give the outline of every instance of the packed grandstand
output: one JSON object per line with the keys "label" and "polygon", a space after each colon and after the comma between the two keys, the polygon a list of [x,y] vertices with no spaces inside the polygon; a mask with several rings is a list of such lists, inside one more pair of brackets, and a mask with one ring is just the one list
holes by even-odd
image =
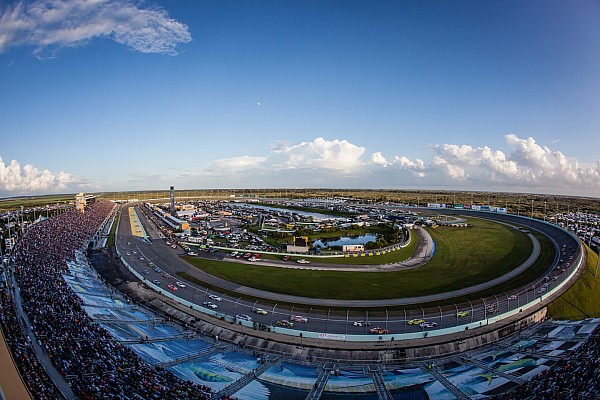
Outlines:
{"label": "packed grandstand", "polygon": [[583,399],[600,397],[600,357],[599,321],[591,320],[562,323],[544,322],[508,341],[490,349],[476,350],[450,359],[394,366],[374,366],[330,365],[324,362],[312,363],[289,356],[272,363],[263,363],[270,358],[268,353],[248,352],[229,343],[225,345],[212,338],[189,334],[185,327],[167,322],[159,315],[129,302],[97,276],[81,252],[114,208],[114,203],[98,201],[87,208],[85,213],[70,211],[31,226],[12,252],[10,266],[3,272],[0,308],[0,320],[3,334],[24,382],[34,399],[51,399],[69,396],[45,363],[45,356],[78,398],[85,399],[192,399],[228,398],[225,389],[239,381],[239,390],[233,393],[239,399],[308,398],[325,372],[332,374],[325,381],[322,399],[357,398],[453,398],[458,396],[475,398],[496,397],[500,399]]}

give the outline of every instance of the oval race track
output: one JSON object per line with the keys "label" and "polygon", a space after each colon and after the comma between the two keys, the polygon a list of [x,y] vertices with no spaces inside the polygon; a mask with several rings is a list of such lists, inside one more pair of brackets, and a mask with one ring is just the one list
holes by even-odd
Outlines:
{"label": "oval race track", "polygon": [[[364,308],[393,306],[451,297],[447,293],[415,299],[392,299],[377,301],[350,301],[302,298],[257,290],[226,281],[198,270],[179,257],[184,254],[181,250],[167,247],[149,220],[138,210],[137,214],[151,240],[141,240],[132,234],[129,218],[122,217],[119,222],[116,246],[124,262],[137,272],[138,276],[148,284],[155,279],[161,283],[159,287],[167,294],[195,304],[194,308],[231,320],[238,314],[250,314],[256,327],[259,323],[277,332],[297,335],[303,331],[306,337],[313,333],[354,340],[376,340],[382,337],[378,335],[362,336],[369,333],[369,328],[380,327],[388,331],[390,335],[383,335],[384,339],[395,335],[396,339],[422,336],[425,329],[416,324],[410,324],[411,320],[423,320],[437,324],[436,328],[426,328],[430,335],[440,334],[454,327],[468,326],[472,328],[493,322],[501,315],[513,310],[517,312],[525,305],[533,303],[541,305],[546,293],[561,283],[574,272],[578,260],[583,256],[580,242],[567,231],[541,221],[512,215],[460,210],[460,213],[508,224],[522,226],[530,230],[539,231],[549,238],[555,247],[555,259],[542,276],[525,287],[478,301],[452,307],[438,307],[426,310],[409,306],[404,310],[383,311],[371,316]],[[148,266],[149,261],[156,264],[165,272],[175,277],[178,272],[184,272],[217,287],[255,297],[269,299],[271,303],[283,302],[302,305],[303,312],[294,311],[294,307],[267,306],[230,296],[185,282],[186,287],[180,289],[175,293],[168,290],[167,285],[175,283],[175,279],[168,279]],[[559,267],[560,251],[563,247],[568,250],[567,257],[572,256],[571,265],[560,274],[558,280],[549,280],[547,290],[539,292],[544,284],[544,276],[553,273]],[[292,315],[300,315],[308,319],[308,323],[296,322],[293,330],[275,327],[276,320],[289,320]],[[212,301],[218,306],[216,310],[202,308],[202,302]],[[266,315],[253,313],[252,309],[259,307],[267,311]],[[440,214],[457,214],[455,210],[436,210]],[[209,297],[212,293],[221,297],[222,301],[213,301]],[[209,254],[210,258],[223,259],[223,254]],[[312,311],[313,306],[321,309],[338,308],[338,310]],[[369,325],[355,326],[357,320],[367,321]],[[465,288],[455,295],[473,292],[469,288]],[[131,205],[126,205],[121,216],[126,216]],[[243,322],[251,327],[254,323]],[[469,315],[459,317],[461,312]]]}

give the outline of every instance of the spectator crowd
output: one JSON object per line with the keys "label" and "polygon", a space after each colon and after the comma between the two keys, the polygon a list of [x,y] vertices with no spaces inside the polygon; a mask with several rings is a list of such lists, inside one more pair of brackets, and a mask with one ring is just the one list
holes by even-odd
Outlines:
{"label": "spectator crowd", "polygon": [[530,380],[501,395],[496,397],[500,400],[520,400],[524,399],[539,400],[554,399],[569,400],[600,399],[600,327],[597,327],[590,337],[567,357],[558,361],[553,367],[535,376]]}
{"label": "spectator crowd", "polygon": [[40,364],[31,346],[30,340],[24,333],[15,312],[13,300],[7,287],[6,282],[2,282],[0,290],[0,324],[5,341],[12,355],[14,361],[25,384],[34,398],[42,400],[48,400],[56,398],[56,388],[53,383]]}
{"label": "spectator crowd", "polygon": [[152,367],[139,358],[130,348],[119,343],[103,328],[88,316],[82,306],[82,301],[64,281],[62,274],[69,273],[66,261],[75,258],[75,252],[85,247],[89,239],[99,228],[114,206],[111,202],[99,201],[86,208],[85,213],[70,211],[32,226],[19,242],[13,253],[14,274],[20,288],[23,307],[31,322],[33,332],[59,372],[66,377],[72,389],[82,399],[120,399],[140,397],[150,399],[205,399],[210,397],[211,388],[184,381],[165,369]]}

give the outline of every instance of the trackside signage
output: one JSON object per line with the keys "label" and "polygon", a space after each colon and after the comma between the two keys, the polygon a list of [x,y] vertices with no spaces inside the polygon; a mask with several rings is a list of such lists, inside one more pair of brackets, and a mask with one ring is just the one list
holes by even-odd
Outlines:
{"label": "trackside signage", "polygon": [[335,340],[339,340],[343,341],[346,340],[346,335],[342,334],[337,334],[323,333],[319,333],[318,338],[321,339]]}

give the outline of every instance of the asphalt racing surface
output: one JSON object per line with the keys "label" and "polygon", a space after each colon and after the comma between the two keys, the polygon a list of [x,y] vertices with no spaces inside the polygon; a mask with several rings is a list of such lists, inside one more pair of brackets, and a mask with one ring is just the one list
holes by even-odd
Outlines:
{"label": "asphalt racing surface", "polygon": [[[123,258],[149,281],[157,280],[165,291],[170,284],[178,289],[173,294],[199,305],[209,301],[215,304],[219,313],[232,316],[243,314],[249,315],[254,322],[272,326],[279,320],[290,320],[291,316],[300,315],[307,318],[308,322],[294,322],[294,329],[337,334],[364,334],[374,327],[382,327],[392,333],[421,332],[428,328],[420,327],[417,320],[423,320],[437,324],[434,329],[446,328],[486,319],[527,303],[539,296],[538,291],[543,282],[543,276],[530,287],[498,295],[463,308],[441,309],[430,314],[419,308],[400,311],[379,312],[375,317],[363,308],[407,305],[412,303],[433,301],[471,292],[470,287],[453,293],[444,293],[412,299],[391,299],[372,301],[352,301],[306,298],[273,293],[242,286],[207,274],[195,268],[179,257],[185,254],[178,246],[175,250],[166,245],[159,231],[136,206],[137,213],[150,239],[141,239],[132,235],[127,208],[133,205],[125,205],[119,223],[116,245]],[[544,275],[551,273],[559,264],[560,249],[565,245],[575,261],[579,255],[580,245],[568,232],[540,221],[506,214],[497,214],[469,211],[470,215],[542,232],[553,242],[556,250],[555,259]],[[177,277],[177,272],[184,272],[211,285],[252,297],[268,299],[273,302],[283,302],[302,305],[302,312],[294,311],[294,307],[274,306],[264,306],[194,285]],[[222,260],[225,253],[207,253],[202,257]],[[321,310],[329,308],[347,308],[349,311],[312,311],[313,305]],[[354,321],[367,321],[369,325],[355,326]],[[265,315],[252,312],[256,307],[266,311]],[[157,273],[148,263],[158,266],[163,272]],[[449,210],[434,210],[439,213],[458,214]],[[221,300],[210,299],[209,295],[217,295]],[[176,286],[177,281],[183,283],[185,287]],[[458,316],[460,312],[467,312],[466,316]],[[172,277],[165,277],[165,273]],[[556,284],[553,280],[550,285]]]}

